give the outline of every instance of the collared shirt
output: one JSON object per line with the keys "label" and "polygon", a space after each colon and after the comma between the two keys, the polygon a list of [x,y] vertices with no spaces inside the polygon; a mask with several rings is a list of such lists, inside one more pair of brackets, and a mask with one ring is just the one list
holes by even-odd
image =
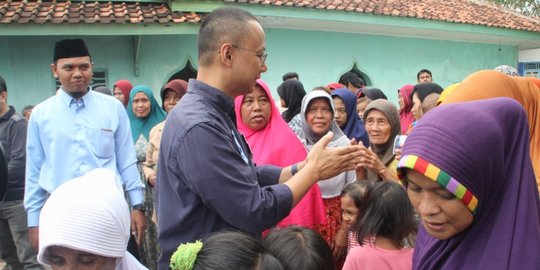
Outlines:
{"label": "collared shirt", "polygon": [[292,206],[292,192],[286,185],[277,184],[282,169],[274,166],[266,166],[256,167],[251,160],[251,154],[245,141],[236,129],[229,115],[233,110],[234,101],[222,92],[200,81],[191,79],[189,83],[187,93],[168,116],[163,133],[159,157],[156,199],[158,215],[159,241],[162,251],[158,269],[167,269],[171,255],[177,248],[179,244],[207,238],[212,233],[226,229],[235,229],[257,236],[265,229],[274,225],[289,214]]}
{"label": "collared shirt", "polygon": [[56,95],[51,97],[34,108],[28,126],[25,197],[24,202],[28,215],[28,227],[39,226],[39,214],[49,194],[63,183],[73,178],[81,176],[95,168],[107,168],[115,171],[122,180],[125,189],[128,193],[131,204],[135,205],[143,202],[143,193],[144,185],[141,180],[136,165],[136,157],[127,114],[122,104],[113,97],[90,91],[77,101],[64,91],[60,89]]}

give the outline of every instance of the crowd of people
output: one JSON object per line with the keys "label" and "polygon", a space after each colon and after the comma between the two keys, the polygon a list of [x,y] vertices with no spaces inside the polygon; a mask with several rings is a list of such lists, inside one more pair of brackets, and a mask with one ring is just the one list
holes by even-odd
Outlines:
{"label": "crowd of people", "polygon": [[199,69],[196,79],[168,81],[159,91],[161,104],[150,87],[119,80],[111,88],[91,86],[93,61],[83,39],[67,39],[56,42],[51,70],[62,85],[55,95],[33,107],[25,108],[25,118],[7,103],[8,84],[0,78],[0,255],[10,269],[146,269],[309,269],[538,269],[540,265],[540,198],[540,79],[520,77],[509,68],[479,71],[444,89],[433,81],[432,72],[424,68],[417,73],[416,83],[396,88],[398,100],[390,102],[383,90],[367,86],[360,76],[350,71],[335,82],[306,91],[297,73],[286,73],[277,90],[282,111],[261,75],[267,70],[264,29],[253,15],[240,9],[220,8],[208,14],[201,25],[197,41]]}

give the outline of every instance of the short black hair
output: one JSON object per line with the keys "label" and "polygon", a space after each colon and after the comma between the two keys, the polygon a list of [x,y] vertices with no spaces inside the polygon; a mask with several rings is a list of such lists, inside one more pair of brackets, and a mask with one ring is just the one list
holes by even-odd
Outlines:
{"label": "short black hair", "polygon": [[7,88],[5,80],[4,81],[3,77],[0,76],[0,93],[3,92],[7,92]]}
{"label": "short black hair", "polygon": [[282,270],[283,268],[279,260],[269,253],[268,253],[263,245],[250,236],[240,232],[230,231],[225,231],[212,235],[204,241],[201,249],[197,255],[194,265],[193,270],[218,270],[225,269],[250,270],[254,269],[269,270]]}
{"label": "short black hair", "polygon": [[210,59],[211,53],[216,53],[224,42],[229,42],[235,45],[239,45],[250,31],[249,21],[259,21],[251,13],[237,8],[220,8],[211,12],[204,18],[199,30],[197,42],[199,65],[206,65],[210,64]]}
{"label": "short black hair", "polygon": [[293,79],[294,78],[299,79],[299,75],[295,72],[289,72],[285,73],[282,77],[282,80],[285,81],[289,79]]}
{"label": "short black hair", "polygon": [[417,74],[417,80],[419,80],[421,74],[423,73],[427,73],[429,74],[431,78],[433,78],[432,76],[432,72],[430,70],[426,69],[421,69]]}
{"label": "short black hair", "polygon": [[321,235],[310,229],[298,226],[284,227],[286,228],[275,229],[270,232],[264,240],[264,244],[268,251],[280,260],[285,270],[334,270],[334,265],[333,258],[331,249]]}
{"label": "short black hair", "polygon": [[22,110],[23,114],[26,112],[24,111],[31,110],[36,106],[32,105],[29,105],[25,106]]}
{"label": "short black hair", "polygon": [[413,100],[413,97],[415,93],[416,93],[420,102],[423,102],[426,97],[430,94],[435,93],[441,94],[444,90],[441,86],[435,83],[427,82],[423,82],[425,83],[420,83],[415,85],[412,92],[411,91],[410,99]]}
{"label": "short black hair", "polygon": [[351,198],[355,205],[357,209],[361,209],[361,208],[364,203],[365,199],[364,200],[365,192],[368,186],[374,183],[373,181],[365,180],[357,180],[347,185],[343,190],[341,194],[342,197],[347,196]]}
{"label": "short black hair", "polygon": [[353,72],[347,72],[341,76],[338,82],[343,85],[347,87],[349,83],[358,88],[361,88],[366,85],[365,84],[364,80],[357,74]]}
{"label": "short black hair", "polygon": [[377,236],[388,238],[396,242],[400,243],[411,233],[416,232],[417,226],[412,205],[403,186],[394,181],[380,181],[368,186],[364,195],[364,202],[360,210],[361,217],[358,218],[353,227],[358,234],[358,243],[361,245],[365,244],[367,239]]}

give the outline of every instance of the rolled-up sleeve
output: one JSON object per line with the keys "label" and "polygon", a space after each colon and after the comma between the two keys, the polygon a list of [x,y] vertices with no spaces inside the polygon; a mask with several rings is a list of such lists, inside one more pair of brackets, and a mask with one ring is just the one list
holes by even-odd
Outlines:
{"label": "rolled-up sleeve", "polygon": [[180,146],[180,150],[176,158],[186,186],[201,199],[205,206],[216,212],[224,221],[241,230],[253,233],[258,233],[274,225],[289,214],[293,203],[292,192],[286,185],[278,184],[279,176],[281,169],[273,166],[264,166],[257,168],[247,164],[242,158],[231,137],[222,135],[229,133],[207,123],[197,125],[187,132]]}

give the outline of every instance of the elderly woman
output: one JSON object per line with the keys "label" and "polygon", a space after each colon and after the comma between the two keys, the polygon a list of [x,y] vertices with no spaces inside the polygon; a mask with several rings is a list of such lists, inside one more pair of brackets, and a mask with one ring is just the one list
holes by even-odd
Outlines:
{"label": "elderly woman", "polygon": [[396,136],[400,134],[401,130],[398,111],[395,105],[388,101],[383,99],[378,99],[371,102],[366,109],[364,116],[364,121],[370,142],[370,147],[365,150],[364,156],[361,164],[365,169],[363,178],[376,181],[387,180],[398,180],[395,171],[397,163],[393,150],[394,141]]}
{"label": "elderly woman", "polygon": [[[133,88],[131,92],[127,109],[127,113],[130,120],[132,134],[136,152],[137,160],[137,167],[141,175],[141,179],[146,179],[143,170],[143,164],[146,159],[146,152],[150,139],[149,134],[151,129],[159,123],[165,120],[165,112],[159,106],[153,95],[151,89],[147,86],[140,85]],[[141,257],[142,262],[150,268],[154,269],[159,252],[157,240],[157,231],[154,223],[148,222],[147,230],[144,241],[138,240]],[[146,220],[151,220],[153,213],[153,187],[147,184],[145,195]]]}
{"label": "elderly woman", "polygon": [[[334,120],[335,112],[331,96],[324,91],[318,90],[314,90],[306,95],[302,102],[301,112],[302,122],[302,131],[299,137],[308,151],[326,134],[331,130],[334,135],[327,147],[337,147],[350,145],[350,140],[341,130]],[[340,259],[346,252],[347,247],[346,228],[341,226],[341,194],[344,188],[350,183],[356,180],[356,172],[354,170],[344,172],[332,178],[319,181],[318,184],[321,191],[326,210],[327,225],[319,230],[327,242],[333,249],[337,264],[339,265]]]}
{"label": "elderly woman", "polygon": [[96,169],[83,176],[66,182],[53,192],[43,207],[40,220],[38,261],[54,270],[66,269],[129,270],[147,269],[126,251],[126,246],[129,238],[130,226],[130,219],[129,208],[125,200],[121,185],[114,172],[106,169]]}
{"label": "elderly woman", "polygon": [[[253,161],[259,165],[273,165],[282,167],[286,167],[302,161],[306,158],[307,152],[298,138],[289,128],[287,124],[280,115],[277,107],[274,102],[269,89],[265,82],[257,79],[257,83],[252,93],[246,95],[238,96],[235,100],[236,121],[238,129],[245,137],[253,153]],[[319,227],[325,223],[325,211],[318,185],[313,185],[302,199],[291,211],[289,215],[278,223],[278,227],[285,227],[291,225],[299,225],[310,228]]]}
{"label": "elderly woman", "polygon": [[540,204],[529,152],[529,132],[526,113],[516,101],[506,98],[494,98],[485,100],[444,105],[437,108],[421,119],[405,143],[402,157],[398,166],[400,177],[406,186],[409,197],[421,219],[413,261],[413,269],[537,269],[540,264]]}

